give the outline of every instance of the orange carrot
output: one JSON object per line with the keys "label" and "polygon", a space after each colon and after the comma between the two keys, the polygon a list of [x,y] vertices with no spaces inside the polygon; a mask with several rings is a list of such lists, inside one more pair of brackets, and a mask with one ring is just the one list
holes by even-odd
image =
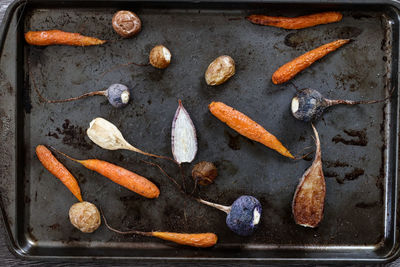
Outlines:
{"label": "orange carrot", "polygon": [[25,39],[28,44],[40,46],[57,45],[83,46],[100,45],[105,43],[106,41],[91,37],[84,36],[78,33],[74,33],[57,30],[50,30],[46,31],[30,31],[25,34]]}
{"label": "orange carrot", "polygon": [[39,159],[43,165],[46,169],[60,180],[73,194],[81,203],[82,201],[81,191],[77,181],[74,177],[63,165],[63,164],[58,161],[46,147],[42,145],[38,145],[36,148],[36,153]]}
{"label": "orange carrot", "polygon": [[340,21],[342,18],[342,14],[338,12],[325,12],[321,13],[318,13],[304,16],[294,17],[293,18],[289,17],[277,17],[261,15],[251,15],[248,17],[246,19],[255,24],[277,27],[287,29],[301,29],[311,27],[322,24],[326,24]]}
{"label": "orange carrot", "polygon": [[350,41],[349,39],[340,39],[335,41],[321,46],[304,54],[285,64],[278,69],[272,76],[272,82],[275,84],[280,84],[288,81],[300,72],[308,67],[316,61],[320,59],[329,53],[334,51]]}
{"label": "orange carrot", "polygon": [[87,168],[91,170],[95,171],[108,178],[114,182],[147,198],[156,198],[159,196],[160,192],[157,186],[153,183],[144,177],[123,168],[108,162],[100,160],[94,159],[89,159],[87,160],[76,160],[80,163]]}
{"label": "orange carrot", "polygon": [[68,158],[73,161],[77,162],[81,164],[85,167],[91,170],[95,171],[108,178],[114,182],[126,188],[143,196],[147,198],[156,198],[159,196],[160,192],[157,186],[153,183],[144,177],[123,168],[108,162],[96,159],[78,160],[67,155],[53,148],[54,150]]}
{"label": "orange carrot", "polygon": [[260,125],[244,114],[225,104],[221,102],[212,102],[209,106],[209,110],[213,115],[233,129],[242,135],[250,139],[261,143],[270,148],[275,150],[281,154],[285,156],[290,158],[294,158],[292,154],[282,144],[277,138],[266,130]]}
{"label": "orange carrot", "polygon": [[119,234],[126,235],[131,235],[131,234],[144,236],[151,237],[151,236],[176,243],[178,244],[196,247],[204,248],[213,246],[217,243],[218,237],[213,233],[200,233],[192,234],[184,233],[162,232],[155,231],[153,232],[145,232],[136,230],[122,231],[118,230],[114,228],[109,225],[106,218],[102,211],[102,215],[105,224],[108,229]]}
{"label": "orange carrot", "polygon": [[161,232],[151,232],[152,236],[157,237],[161,239],[174,242],[182,245],[186,245],[195,247],[199,247],[204,248],[213,246],[217,243],[218,237],[213,233],[205,233],[191,234],[183,233]]}

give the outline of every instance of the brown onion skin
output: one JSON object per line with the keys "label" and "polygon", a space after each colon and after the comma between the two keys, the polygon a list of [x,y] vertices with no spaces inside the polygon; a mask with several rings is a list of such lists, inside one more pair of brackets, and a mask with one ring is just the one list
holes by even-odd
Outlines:
{"label": "brown onion skin", "polygon": [[140,32],[142,24],[140,18],[134,13],[130,11],[122,10],[115,13],[112,19],[112,25],[117,34],[125,38],[128,38],[133,36]]}
{"label": "brown onion skin", "polygon": [[200,185],[208,185],[212,183],[213,183],[214,179],[217,177],[218,173],[216,166],[213,163],[205,161],[203,161],[198,163],[193,167],[192,174],[193,179],[197,180]]}

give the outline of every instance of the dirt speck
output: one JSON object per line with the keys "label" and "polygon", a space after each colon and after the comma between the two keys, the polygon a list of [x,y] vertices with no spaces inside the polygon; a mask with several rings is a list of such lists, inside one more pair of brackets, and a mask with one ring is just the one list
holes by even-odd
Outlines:
{"label": "dirt speck", "polygon": [[334,161],[324,161],[323,163],[324,167],[329,168],[335,167],[333,168],[342,167],[347,167],[350,165],[347,163],[338,161],[338,160]]}
{"label": "dirt speck", "polygon": [[225,131],[225,133],[229,140],[228,141],[228,146],[233,150],[240,150],[241,146],[240,140],[241,136],[238,134],[232,134],[227,131]]}
{"label": "dirt speck", "polygon": [[358,168],[354,168],[351,172],[345,174],[345,175],[344,179],[349,180],[354,180],[358,178],[366,172],[362,169]]}
{"label": "dirt speck", "polygon": [[354,27],[349,27],[348,26],[344,27],[338,28],[337,37],[341,39],[349,39],[358,37],[362,32],[362,29]]}
{"label": "dirt speck", "polygon": [[342,143],[346,145],[362,146],[366,146],[368,143],[368,139],[366,135],[366,129],[364,129],[359,131],[357,130],[343,130],[348,136],[353,137],[358,137],[355,139],[345,139],[339,134],[335,136],[332,138],[332,142],[337,143]]}
{"label": "dirt speck", "polygon": [[355,204],[355,206],[356,208],[369,209],[373,208],[377,206],[378,206],[379,202],[377,201],[373,202],[368,202],[370,203],[364,202],[360,202]]}
{"label": "dirt speck", "polygon": [[50,229],[53,230],[59,230],[60,228],[60,224],[58,223],[54,223],[56,224],[53,224],[47,227]]}
{"label": "dirt speck", "polygon": [[330,171],[324,171],[324,176],[327,177],[336,177],[334,178],[338,177],[338,174],[336,172]]}
{"label": "dirt speck", "polygon": [[238,169],[231,161],[227,160],[219,160],[215,162],[214,162],[217,168],[218,168],[218,172],[222,175],[222,174],[227,175],[233,176],[234,175],[238,172]]}
{"label": "dirt speck", "polygon": [[67,118],[62,125],[62,129],[58,128],[56,128],[57,133],[64,136],[63,137],[62,142],[67,145],[71,146],[75,148],[81,148],[88,149],[86,150],[92,149],[93,146],[86,141],[85,138],[85,132],[82,127],[78,126],[71,125],[69,120]]}
{"label": "dirt speck", "polygon": [[55,137],[53,138],[59,139],[59,135],[57,133],[53,132],[50,132],[50,130],[47,135],[46,133],[46,136]]}

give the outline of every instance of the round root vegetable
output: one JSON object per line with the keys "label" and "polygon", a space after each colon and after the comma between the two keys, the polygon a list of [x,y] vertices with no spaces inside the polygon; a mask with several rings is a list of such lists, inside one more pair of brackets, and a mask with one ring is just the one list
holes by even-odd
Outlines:
{"label": "round root vegetable", "polygon": [[36,153],[38,158],[42,164],[46,169],[60,180],[71,192],[81,203],[82,201],[81,191],[77,181],[73,175],[65,168],[63,164],[58,161],[46,147],[42,145],[38,145],[36,148]]}
{"label": "round root vegetable", "polygon": [[159,69],[163,69],[169,66],[169,65],[171,61],[171,53],[165,46],[161,45],[156,45],[151,51],[149,55],[149,61],[152,66]]}
{"label": "round root vegetable", "polygon": [[101,91],[97,91],[86,93],[80,96],[65,99],[57,100],[50,100],[42,96],[35,84],[34,79],[33,82],[34,88],[37,93],[42,101],[49,103],[59,103],[68,102],[72,101],[77,100],[91,96],[100,95],[107,97],[108,100],[111,105],[116,108],[121,108],[125,107],[128,103],[130,99],[130,93],[128,87],[124,85],[120,84],[113,84],[108,87],[108,89]]}
{"label": "round root vegetable", "polygon": [[69,211],[69,217],[71,224],[81,231],[85,233],[91,233],[95,231],[99,227],[101,223],[100,212],[94,204],[85,201],[83,202],[76,203],[72,205]]}
{"label": "round root vegetable", "polygon": [[260,125],[254,121],[246,115],[225,104],[221,102],[213,102],[209,105],[209,109],[212,114],[220,120],[225,123],[231,128],[236,131],[240,134],[254,141],[257,141],[270,148],[273,149],[284,156],[294,159],[294,157],[287,148],[285,148],[279,140],[273,135],[266,130]]}
{"label": "round root vegetable", "polygon": [[341,100],[333,100],[324,98],[321,93],[316,90],[308,88],[306,88],[298,91],[292,100],[291,105],[291,109],[293,116],[297,119],[307,122],[316,120],[321,117],[325,110],[329,107],[341,104],[349,105],[366,104],[370,104],[383,102],[388,100],[390,97],[383,99],[379,100],[363,101]]}
{"label": "round root vegetable", "polygon": [[201,185],[208,185],[212,183],[217,176],[218,172],[216,166],[211,162],[203,161],[198,163],[193,167],[192,171],[192,175],[193,179],[199,183]]}
{"label": "round root vegetable", "polygon": [[142,64],[140,63],[131,62],[122,64],[119,64],[115,66],[101,74],[101,78],[102,77],[108,73],[121,67],[126,67],[132,65],[134,65],[144,67],[151,65],[156,68],[161,69],[168,67],[171,61],[172,56],[170,51],[164,46],[160,45],[156,45],[151,51],[149,55],[149,63]]}
{"label": "round root vegetable", "polygon": [[253,234],[258,225],[260,221],[262,211],[262,207],[260,203],[256,198],[252,196],[248,196],[244,195],[235,200],[231,206],[225,206],[209,202],[201,199],[196,200],[201,203],[218,209],[227,213],[226,223],[229,228],[235,233],[241,236],[248,236]]}
{"label": "round root vegetable", "polygon": [[156,198],[159,196],[160,192],[157,186],[146,178],[123,168],[108,162],[96,159],[80,160],[75,159],[61,152],[56,150],[57,152],[74,161],[81,164],[85,167],[91,170],[95,171],[111,180],[116,183],[134,192],[147,198]]}
{"label": "round root vegetable", "polygon": [[188,196],[203,204],[216,208],[227,213],[226,223],[229,228],[235,233],[242,236],[248,236],[252,234],[257,227],[260,221],[262,210],[261,204],[255,197],[251,196],[242,196],[235,200],[231,206],[226,206],[214,203],[198,198],[189,195],[183,190],[182,186],[178,184],[176,180],[167,174],[165,170],[159,165],[151,162],[145,162],[157,167],[160,171],[174,183],[183,195]]}
{"label": "round root vegetable", "polygon": [[122,10],[115,13],[112,19],[112,26],[116,33],[125,38],[128,38],[133,36],[140,32],[141,28],[141,21],[139,17],[134,13],[130,11]]}
{"label": "round root vegetable", "polygon": [[115,229],[108,225],[107,221],[103,213],[103,218],[106,226],[110,230],[117,233],[126,235],[131,234],[144,236],[151,237],[151,236],[183,245],[202,248],[212,247],[217,243],[218,237],[213,233],[197,233],[193,234],[185,233],[161,232],[157,231],[149,232],[145,232],[134,230],[123,232]]}
{"label": "round root vegetable", "polygon": [[116,150],[123,149],[128,150],[145,155],[153,157],[167,159],[172,161],[178,164],[176,161],[168,157],[162,156],[157,155],[145,152],[133,146],[126,141],[119,130],[115,125],[108,121],[102,118],[96,118],[90,122],[90,126],[87,131],[88,136],[94,143],[103,148],[109,150]]}
{"label": "round root vegetable", "polygon": [[287,29],[301,29],[311,27],[318,25],[331,23],[340,21],[342,18],[342,14],[338,12],[321,12],[323,13],[310,14],[310,15],[295,17],[277,17],[261,15],[251,15],[248,17],[246,19],[255,24],[277,27]]}
{"label": "round root vegetable", "polygon": [[212,62],[210,64],[207,69],[205,73],[205,79],[207,84],[212,86],[217,85],[219,85],[225,82],[231,77],[235,74],[235,62],[230,56],[224,55],[217,58]]}
{"label": "round root vegetable", "polygon": [[57,30],[49,30],[47,31],[30,31],[25,34],[25,39],[28,44],[40,46],[57,45],[83,46],[87,46],[98,45],[104,44],[106,41],[91,37],[84,36],[78,33],[74,33]]}

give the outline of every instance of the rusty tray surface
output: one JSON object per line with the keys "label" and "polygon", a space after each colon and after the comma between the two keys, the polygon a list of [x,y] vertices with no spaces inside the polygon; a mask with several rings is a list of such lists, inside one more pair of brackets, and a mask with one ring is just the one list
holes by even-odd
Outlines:
{"label": "rusty tray surface", "polygon": [[[0,130],[2,211],[9,234],[11,250],[23,258],[88,258],[111,259],[238,261],[388,261],[397,257],[399,244],[396,231],[398,186],[398,94],[399,11],[396,2],[351,1],[353,3],[310,1],[301,5],[284,1],[259,2],[204,2],[69,1],[18,1],[11,5],[2,28],[4,45],[1,58],[0,101]],[[395,89],[391,102],[372,105],[335,107],[325,114],[324,119],[316,123],[321,138],[323,166],[327,185],[324,219],[316,230],[295,225],[291,212],[291,202],[298,181],[312,159],[292,161],[265,147],[238,135],[210,114],[207,107],[212,100],[222,101],[249,115],[279,138],[291,151],[300,153],[306,146],[313,146],[311,125],[296,120],[289,112],[290,102],[295,92],[293,85],[272,85],[271,75],[282,64],[309,50],[339,38],[350,38],[354,41],[322,59],[292,80],[298,88],[310,87],[318,90],[329,98],[348,99],[378,99],[386,97],[391,87]],[[224,213],[199,204],[185,197],[156,169],[141,162],[146,157],[126,151],[106,151],[92,143],[85,134],[90,121],[96,117],[103,117],[115,124],[129,142],[146,151],[170,156],[170,136],[172,119],[178,104],[178,99],[182,100],[197,129],[199,150],[194,163],[204,160],[215,162],[220,173],[214,185],[200,188],[200,197],[228,206],[241,194],[253,195],[261,201],[263,209],[260,227],[253,236],[245,238],[234,235],[226,226]],[[34,148],[39,144],[50,145],[76,158],[98,158],[118,164],[151,179],[162,191],[157,200],[146,199],[71,161],[58,157],[79,180],[84,198],[102,208],[113,226],[120,229],[155,230],[187,232],[215,232],[219,237],[218,245],[209,249],[194,249],[140,236],[119,236],[102,227],[92,234],[83,234],[71,225],[68,218],[68,210],[75,200],[72,194],[54,177],[44,169],[36,157]],[[254,25],[245,20],[245,16],[254,13],[291,16],[306,14],[324,10],[340,10],[344,15],[342,22],[295,31]],[[113,41],[98,47],[28,46],[24,41],[23,33],[29,30],[43,30],[56,28]],[[132,89],[133,100],[125,109],[115,110],[104,98],[98,97],[62,104],[45,104],[40,101],[29,79],[34,79],[42,93],[52,99],[64,98],[107,87],[113,83],[123,83]],[[208,87],[204,80],[204,72],[211,61],[223,53],[232,56],[237,64],[237,75],[219,87]],[[120,39],[111,28],[111,17],[119,9],[130,9],[139,15],[143,24],[142,32],[131,39]],[[163,44],[172,51],[172,64],[165,70],[134,66],[117,69],[104,76],[100,75],[114,65],[133,61],[146,64],[149,52],[156,44]],[[167,162],[157,160],[169,173],[178,176],[178,169]],[[185,165],[184,169],[188,175],[192,165]]]}

